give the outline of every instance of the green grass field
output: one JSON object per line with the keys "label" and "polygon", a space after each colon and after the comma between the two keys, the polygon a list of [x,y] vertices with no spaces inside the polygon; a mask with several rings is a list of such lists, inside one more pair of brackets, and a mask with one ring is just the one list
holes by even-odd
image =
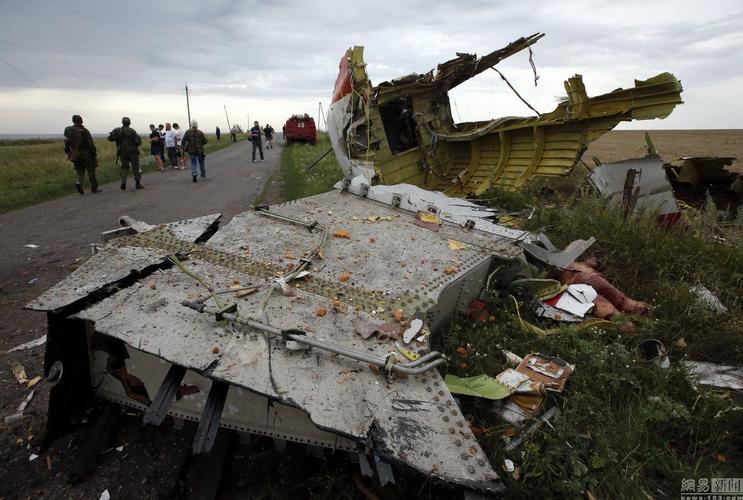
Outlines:
{"label": "green grass field", "polygon": [[[62,140],[22,140],[0,141],[0,213],[6,212],[38,203],[74,192],[75,172],[72,163],[67,160]],[[115,145],[102,138],[94,139],[98,150],[99,165],[97,175],[100,185],[120,179],[118,167],[113,169],[115,150]],[[143,144],[140,149],[140,161],[143,172],[153,171],[155,167],[149,151],[149,142],[143,137]],[[229,135],[217,144],[215,135],[207,135],[209,142],[206,148],[207,155],[230,145]]]}
{"label": "green grass field", "polygon": [[327,133],[318,132],[316,145],[302,144],[293,144],[285,146],[281,158],[281,170],[282,196],[285,201],[292,200],[321,193],[332,189],[333,185],[343,177],[341,170],[335,157],[332,152],[326,156],[308,172],[307,168],[332,147]]}

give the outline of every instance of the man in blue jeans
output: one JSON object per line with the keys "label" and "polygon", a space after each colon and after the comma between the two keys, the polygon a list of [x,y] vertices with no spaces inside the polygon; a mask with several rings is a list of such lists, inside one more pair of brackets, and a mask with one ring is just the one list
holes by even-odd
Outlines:
{"label": "man in blue jeans", "polygon": [[192,176],[193,182],[197,183],[197,175],[196,164],[198,160],[200,168],[200,173],[202,180],[206,180],[205,158],[204,145],[207,144],[207,140],[203,132],[199,130],[197,120],[191,121],[191,127],[184,135],[182,142],[183,150],[190,154]]}
{"label": "man in blue jeans", "polygon": [[252,162],[256,162],[255,154],[257,148],[260,153],[260,157],[261,161],[264,161],[264,157],[262,149],[261,136],[261,129],[258,121],[254,121],[254,126],[250,130],[250,139],[252,143]]}

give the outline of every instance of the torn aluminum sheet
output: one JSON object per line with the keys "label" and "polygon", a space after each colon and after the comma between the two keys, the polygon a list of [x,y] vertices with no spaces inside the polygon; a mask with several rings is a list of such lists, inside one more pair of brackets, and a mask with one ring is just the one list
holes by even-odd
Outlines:
{"label": "torn aluminum sheet", "polygon": [[716,363],[689,361],[681,361],[682,365],[689,370],[690,375],[700,384],[711,386],[722,389],[743,390],[743,367],[717,364]]}
{"label": "torn aluminum sheet", "polygon": [[725,314],[728,312],[728,308],[722,303],[716,295],[707,288],[702,285],[697,285],[689,289],[697,298],[699,302],[712,311],[719,314]]}
{"label": "torn aluminum sheet", "polygon": [[[115,238],[100,252],[93,256],[64,280],[26,306],[29,309],[43,311],[57,311],[67,308],[74,308],[93,293],[106,294],[120,286],[126,286],[127,282],[136,280],[139,275],[153,269],[163,266],[166,261],[167,253],[162,251],[162,247],[167,244],[172,244],[172,253],[187,253],[195,243],[215,229],[221,217],[220,213],[161,225],[151,230],[147,234],[158,233],[158,240],[150,247],[128,245],[133,235]],[[138,228],[154,227],[144,223],[135,224]]]}
{"label": "torn aluminum sheet", "polygon": [[667,177],[661,157],[656,155],[651,155],[641,158],[629,159],[617,162],[603,164],[595,168],[588,177],[589,182],[601,195],[607,198],[615,205],[621,205],[625,198],[625,187],[628,174],[632,171],[639,171],[639,179],[635,177],[637,184],[632,194],[631,213],[643,212],[661,215],[675,213],[679,211],[674,195],[673,189]]}
{"label": "torn aluminum sheet", "polygon": [[448,94],[450,90],[536,43],[544,34],[537,33],[520,39],[481,57],[463,52],[426,73],[409,75],[373,86],[368,75],[362,47],[349,48],[341,59],[328,116],[328,131],[335,154],[346,178],[363,174],[375,184],[393,185],[405,183],[457,196],[481,193],[493,186],[517,191],[538,176],[565,176],[574,167],[589,144],[624,120],[666,118],[680,102],[681,84],[671,73],[663,73],[645,80],[635,80],[633,88],[615,90],[599,96],[589,97],[581,75],[574,75],[565,82],[566,97],[553,111],[530,117],[503,117],[484,122],[454,123]]}
{"label": "torn aluminum sheet", "polygon": [[564,322],[583,322],[583,317],[578,316],[552,306],[543,302],[537,302],[534,306],[534,312],[537,316]]}
{"label": "torn aluminum sheet", "polygon": [[594,301],[598,295],[596,291],[592,286],[583,284],[572,284],[568,286],[567,290],[560,295],[555,304],[554,307],[575,316],[582,318],[594,307]]}
{"label": "torn aluminum sheet", "polygon": [[[428,191],[417,186],[405,184],[371,186],[369,180],[363,174],[350,179],[345,179],[336,183],[335,188],[368,199],[405,210],[435,213],[440,219],[468,229],[473,229],[489,234],[491,238],[477,238],[474,232],[465,233],[470,237],[454,239],[460,243],[481,248],[500,249],[504,245],[511,246],[513,242],[537,259],[561,269],[566,268],[586,251],[596,241],[593,237],[572,242],[562,251],[555,247],[546,235],[533,233],[493,223],[493,216],[498,211],[472,202],[452,197],[440,192]],[[442,235],[451,235],[444,226]]]}

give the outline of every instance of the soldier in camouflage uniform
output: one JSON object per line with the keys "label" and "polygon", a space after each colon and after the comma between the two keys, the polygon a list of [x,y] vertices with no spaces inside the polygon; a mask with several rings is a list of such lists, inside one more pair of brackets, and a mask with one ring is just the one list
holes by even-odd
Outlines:
{"label": "soldier in camouflage uniform", "polygon": [[65,141],[65,150],[69,159],[73,164],[78,177],[75,186],[78,193],[84,194],[83,186],[84,176],[87,171],[91,187],[91,193],[97,193],[102,191],[98,188],[98,184],[95,172],[97,165],[97,150],[90,133],[83,125],[83,121],[81,115],[73,115],[72,118],[73,125],[66,127],[64,131]]}
{"label": "soldier in camouflage uniform", "polygon": [[126,185],[127,173],[130,165],[131,165],[135,180],[135,185],[136,189],[142,189],[141,178],[141,172],[139,166],[139,146],[141,143],[141,137],[130,126],[130,120],[127,116],[122,119],[122,126],[111,131],[107,139],[112,142],[116,142],[117,148],[117,157],[121,162],[121,183],[120,188],[125,191]]}

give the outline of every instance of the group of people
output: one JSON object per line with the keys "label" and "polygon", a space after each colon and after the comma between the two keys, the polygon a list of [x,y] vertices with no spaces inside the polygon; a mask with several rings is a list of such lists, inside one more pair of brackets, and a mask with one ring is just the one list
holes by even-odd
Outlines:
{"label": "group of people", "polygon": [[[184,130],[176,123],[156,126],[150,123],[150,151],[160,172],[165,171],[165,152],[172,169],[185,170],[185,154],[190,155],[192,180],[196,184],[199,176],[203,181],[207,180],[204,148],[208,141],[205,135],[199,128],[196,120],[192,120],[188,130]],[[83,121],[81,115],[73,115],[72,120],[73,124],[64,129],[65,149],[69,160],[73,163],[77,176],[75,187],[78,193],[84,194],[83,183],[86,172],[91,185],[91,193],[100,193],[95,172],[98,163],[96,146],[89,131],[83,125]],[[135,183],[135,189],[143,189],[141,178],[142,171],[139,164],[139,150],[142,140],[138,133],[131,127],[131,120],[127,117],[122,117],[122,127],[117,127],[109,133],[107,140],[116,144],[116,164],[119,164],[122,191],[126,189],[128,172],[131,167]],[[256,162],[256,149],[260,154],[260,159],[264,162],[261,134],[265,135],[267,149],[272,147],[273,128],[267,124],[262,130],[257,120],[248,135],[252,143],[252,161]],[[217,137],[221,137],[221,132],[217,126]]]}

